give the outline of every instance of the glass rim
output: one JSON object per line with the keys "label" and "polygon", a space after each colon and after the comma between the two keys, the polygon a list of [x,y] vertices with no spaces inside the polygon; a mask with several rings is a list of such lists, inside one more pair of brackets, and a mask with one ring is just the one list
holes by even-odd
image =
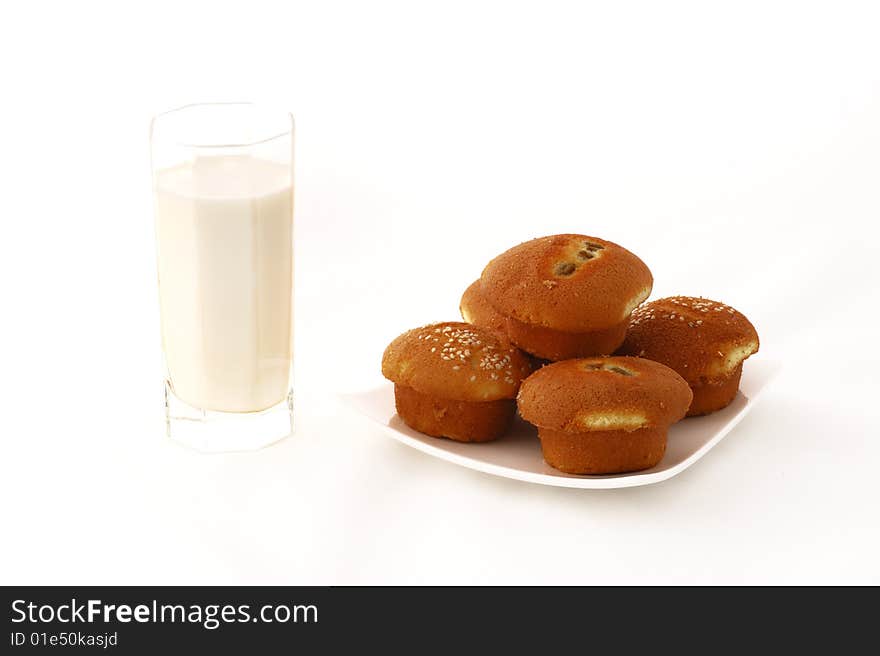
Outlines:
{"label": "glass rim", "polygon": [[[188,148],[242,148],[266,143],[292,134],[294,117],[290,111],[277,110],[282,114],[286,116],[289,127],[285,130],[257,140],[232,143],[197,143],[174,140],[175,145]],[[153,116],[150,123],[150,139],[152,140],[157,121],[170,115],[190,109],[201,107],[244,106],[260,109],[275,111],[272,107],[249,101],[222,101],[220,102],[199,102],[182,105],[159,113]]]}

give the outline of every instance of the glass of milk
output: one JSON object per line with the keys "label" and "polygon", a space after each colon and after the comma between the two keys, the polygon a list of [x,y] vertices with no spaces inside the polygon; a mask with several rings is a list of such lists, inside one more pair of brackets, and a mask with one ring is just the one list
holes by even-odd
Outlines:
{"label": "glass of milk", "polygon": [[249,103],[193,104],[156,116],[150,126],[162,343],[165,365],[164,390],[168,436],[201,451],[228,451],[257,449],[291,434],[292,427],[293,225],[293,116]]}

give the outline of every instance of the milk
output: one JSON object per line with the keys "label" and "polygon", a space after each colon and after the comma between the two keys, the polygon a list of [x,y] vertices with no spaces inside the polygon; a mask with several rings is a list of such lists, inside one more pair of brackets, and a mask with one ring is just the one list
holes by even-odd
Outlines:
{"label": "milk", "polygon": [[162,338],[170,385],[176,397],[199,409],[231,412],[252,412],[269,408],[288,397],[292,356],[292,296],[293,268],[291,175],[287,166],[246,156],[221,155],[197,158],[193,162],[155,172],[156,219]]}

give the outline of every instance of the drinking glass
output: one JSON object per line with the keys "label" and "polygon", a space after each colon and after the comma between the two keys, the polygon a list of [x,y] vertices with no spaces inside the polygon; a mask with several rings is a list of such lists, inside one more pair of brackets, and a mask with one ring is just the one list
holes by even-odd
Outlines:
{"label": "drinking glass", "polygon": [[191,104],[154,117],[150,134],[154,198],[167,434],[175,440],[202,451],[256,450],[292,433],[293,293],[293,119],[290,114],[249,103]]}

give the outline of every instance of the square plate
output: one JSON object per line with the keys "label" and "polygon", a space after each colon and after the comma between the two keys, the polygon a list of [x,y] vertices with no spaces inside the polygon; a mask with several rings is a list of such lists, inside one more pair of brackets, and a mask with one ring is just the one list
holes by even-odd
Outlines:
{"label": "square plate", "polygon": [[393,384],[386,382],[364,391],[341,396],[346,405],[379,426],[394,439],[433,456],[462,466],[498,476],[544,485],[579,488],[615,488],[647,485],[668,479],[689,467],[723,439],[750,410],[762,392],[779,371],[779,363],[756,358],[745,363],[739,393],[729,406],[707,416],[688,418],[675,424],[669,429],[666,455],[656,467],[638,472],[599,476],[584,476],[567,474],[551,467],[544,462],[536,429],[517,416],[509,434],[495,441],[484,443],[464,443],[424,435],[406,426],[395,411]]}

